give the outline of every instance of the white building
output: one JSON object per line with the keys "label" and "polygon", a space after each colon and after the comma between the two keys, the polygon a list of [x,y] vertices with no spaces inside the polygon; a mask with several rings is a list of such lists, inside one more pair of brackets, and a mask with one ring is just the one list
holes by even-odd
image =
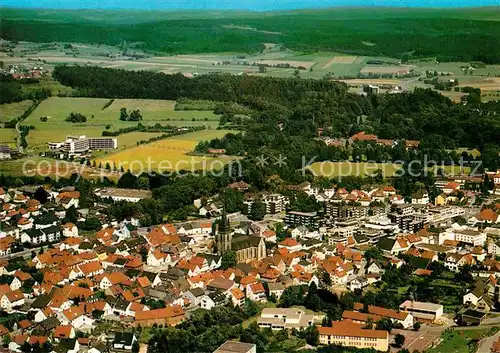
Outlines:
{"label": "white building", "polygon": [[94,193],[97,196],[101,198],[110,198],[115,201],[120,201],[137,202],[143,199],[148,199],[152,197],[151,191],[147,190],[126,189],[116,188],[103,188],[99,189],[96,189]]}
{"label": "white building", "polygon": [[292,328],[299,329],[305,328],[314,324],[315,318],[313,314],[306,314],[304,310],[295,308],[264,308],[258,320],[259,327],[264,328],[269,327],[273,330],[292,329]]}
{"label": "white building", "polygon": [[443,314],[443,305],[425,302],[419,302],[407,300],[400,305],[399,309],[402,311],[406,311],[412,313],[413,317],[421,320],[430,321],[434,321],[440,318]]}

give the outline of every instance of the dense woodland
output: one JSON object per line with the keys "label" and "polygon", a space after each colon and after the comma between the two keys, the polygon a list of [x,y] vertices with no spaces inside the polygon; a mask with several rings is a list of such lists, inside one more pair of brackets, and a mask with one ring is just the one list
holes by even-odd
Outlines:
{"label": "dense woodland", "polygon": [[[494,168],[499,164],[497,156],[500,143],[500,102],[481,103],[480,93],[470,93],[465,104],[455,104],[449,99],[430,89],[417,89],[413,92],[392,95],[388,94],[367,97],[349,93],[345,84],[326,80],[224,75],[203,75],[191,79],[180,75],[172,75],[143,71],[130,71],[93,67],[58,66],[52,75],[63,84],[77,89],[79,95],[92,97],[125,98],[176,99],[184,98],[224,102],[216,107],[215,111],[224,122],[241,124],[244,133],[229,135],[222,139],[200,144],[196,150],[203,152],[210,148],[225,148],[228,154],[254,157],[262,155],[272,157],[281,154],[287,157],[289,166],[293,170],[302,167],[302,156],[309,158],[317,156],[316,161],[327,160],[346,160],[351,156],[356,160],[363,155],[374,157],[368,159],[379,161],[409,160],[422,157],[423,153],[443,161],[457,160],[459,156],[447,154],[444,150],[462,147],[477,148],[484,154],[485,167]],[[400,143],[399,148],[387,148],[363,145],[355,146],[347,153],[345,149],[329,147],[316,139],[319,128],[323,129],[325,135],[336,138],[346,138],[360,131],[376,134],[380,138],[398,140],[409,139],[421,141],[421,149],[417,152],[406,151]],[[240,119],[242,110],[249,119]]]}
{"label": "dense woodland", "polygon": [[413,13],[396,14],[389,12],[375,16],[371,10],[357,10],[338,12],[332,10],[276,13],[272,16],[260,16],[253,14],[242,15],[217,14],[217,18],[177,18],[168,20],[172,15],[157,18],[148,22],[133,24],[94,20],[94,16],[82,17],[74,21],[61,18],[57,15],[36,21],[36,16],[25,16],[21,13],[0,21],[0,31],[4,39],[11,40],[41,42],[72,42],[118,45],[134,42],[136,47],[147,51],[174,54],[220,52],[235,52],[254,53],[264,49],[263,43],[282,43],[288,48],[307,51],[323,50],[361,55],[397,57],[406,60],[415,58],[435,56],[440,61],[481,61],[487,63],[500,63],[499,23],[485,18],[454,18],[449,12],[421,14]]}

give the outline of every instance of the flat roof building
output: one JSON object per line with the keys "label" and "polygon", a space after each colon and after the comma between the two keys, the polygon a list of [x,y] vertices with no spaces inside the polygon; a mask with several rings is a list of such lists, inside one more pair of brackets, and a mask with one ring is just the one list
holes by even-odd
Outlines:
{"label": "flat roof building", "polygon": [[315,319],[313,314],[306,314],[304,310],[293,308],[264,308],[258,320],[258,325],[262,328],[269,327],[274,330],[289,329],[293,328],[298,329],[313,325]]}
{"label": "flat roof building", "polygon": [[101,188],[95,190],[95,195],[101,198],[110,198],[116,201],[120,201],[137,202],[143,199],[148,199],[152,197],[152,192],[148,190],[127,189],[115,188]]}
{"label": "flat roof building", "polygon": [[402,311],[406,311],[412,314],[414,318],[419,320],[426,321],[434,321],[439,318],[443,315],[443,305],[426,302],[420,302],[407,300],[398,307]]}
{"label": "flat roof building", "polygon": [[239,342],[235,341],[226,341],[226,342],[222,344],[219,348],[214,351],[213,353],[255,353],[257,352],[255,344]]}
{"label": "flat roof building", "polygon": [[79,154],[88,152],[90,150],[103,150],[116,149],[118,146],[117,139],[110,137],[87,137],[84,135],[79,136],[67,136],[65,141],[56,143],[52,142],[47,143],[50,150],[57,150],[62,151],[69,154]]}

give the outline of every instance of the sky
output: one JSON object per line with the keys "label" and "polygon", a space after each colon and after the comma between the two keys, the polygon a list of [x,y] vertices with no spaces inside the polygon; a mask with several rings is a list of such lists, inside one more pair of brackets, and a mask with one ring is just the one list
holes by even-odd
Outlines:
{"label": "sky", "polygon": [[1,6],[6,7],[50,8],[59,9],[121,9],[162,10],[204,10],[243,10],[264,11],[344,6],[379,6],[402,7],[465,7],[500,6],[500,0],[0,0]]}

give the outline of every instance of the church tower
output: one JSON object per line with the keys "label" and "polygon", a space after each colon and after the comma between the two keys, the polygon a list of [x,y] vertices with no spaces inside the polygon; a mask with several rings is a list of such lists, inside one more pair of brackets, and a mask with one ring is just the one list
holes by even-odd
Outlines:
{"label": "church tower", "polygon": [[216,235],[215,233],[216,240],[217,252],[220,256],[224,252],[232,250],[231,249],[232,235],[230,229],[230,224],[229,220],[227,216],[225,205],[224,206],[222,213],[220,222],[216,225]]}

